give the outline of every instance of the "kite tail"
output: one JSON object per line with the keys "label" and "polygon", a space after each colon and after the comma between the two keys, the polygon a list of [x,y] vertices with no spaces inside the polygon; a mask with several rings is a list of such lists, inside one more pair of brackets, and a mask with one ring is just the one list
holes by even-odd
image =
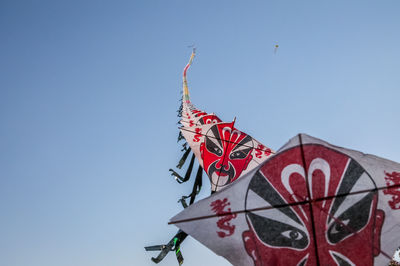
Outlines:
{"label": "kite tail", "polygon": [[189,103],[190,101],[189,91],[187,82],[187,78],[186,77],[187,71],[191,65],[195,56],[195,48],[193,48],[192,53],[190,59],[188,63],[185,67],[183,71],[183,102]]}
{"label": "kite tail", "polygon": [[176,181],[179,183],[183,183],[188,181],[191,175],[194,163],[195,157],[195,155],[193,154],[189,164],[188,168],[184,177],[181,177],[177,172],[172,169],[169,169],[169,172],[170,170],[172,176],[175,176]]}
{"label": "kite tail", "polygon": [[184,260],[180,249],[180,244],[184,241],[187,236],[187,234],[181,230],[179,230],[175,236],[166,244],[162,245],[149,246],[145,247],[146,252],[147,251],[160,251],[159,255],[156,257],[152,257],[151,259],[154,263],[158,263],[161,262],[170,251],[175,251],[176,257],[178,261],[179,265],[182,265]]}
{"label": "kite tail", "polygon": [[199,165],[197,172],[195,180],[191,194],[190,194],[187,196],[182,196],[182,198],[177,202],[180,202],[184,208],[188,207],[188,205],[186,201],[186,199],[190,198],[189,205],[193,204],[197,195],[200,191],[202,186],[202,176],[203,168],[200,166]]}
{"label": "kite tail", "polygon": [[191,150],[190,146],[185,152],[179,162],[177,166],[176,167],[180,169],[181,169],[185,162]]}

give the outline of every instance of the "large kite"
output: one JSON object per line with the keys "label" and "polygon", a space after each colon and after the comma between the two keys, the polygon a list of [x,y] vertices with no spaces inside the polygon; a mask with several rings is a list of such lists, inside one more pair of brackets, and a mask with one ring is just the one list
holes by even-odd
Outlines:
{"label": "large kite", "polygon": [[[185,175],[180,175],[177,171],[170,169],[171,173],[180,184],[190,179],[196,157],[199,165],[191,194],[182,197],[180,201],[185,209],[188,205],[185,200],[190,197],[189,205],[193,204],[196,196],[200,190],[202,185],[202,173],[204,169],[209,178],[211,185],[211,193],[217,192],[256,168],[274,153],[273,151],[256,140],[249,135],[239,130],[235,126],[235,121],[229,122],[224,122],[213,113],[208,113],[198,109],[191,103],[186,75],[188,70],[192,63],[195,55],[195,50],[193,49],[190,59],[183,72],[183,80],[182,103],[178,112],[178,116],[182,118],[179,122],[181,125],[178,141],[185,140],[182,150],[184,153],[176,168],[181,169],[191,152],[193,153]],[[174,250],[180,265],[184,261],[180,249],[180,245],[187,235],[184,231],[180,230],[167,244],[146,247],[146,251],[154,251],[161,250],[160,254],[151,260],[157,263],[161,261],[169,251]]]}
{"label": "large kite", "polygon": [[338,265],[342,266],[359,265],[387,265],[396,249],[400,244],[400,164],[371,155],[335,146],[307,135],[301,134],[293,138],[276,153],[259,166],[249,171],[237,181],[225,189],[188,207],[171,219],[170,223],[174,224],[219,255],[224,257],[234,265],[295,265],[299,266],[320,265]]}
{"label": "large kite", "polygon": [[[180,124],[183,126],[179,129],[181,134],[189,145],[200,165],[205,171],[210,179],[212,192],[218,191],[256,167],[268,157],[271,155],[272,151],[249,135],[235,128],[235,121],[231,122],[223,122],[213,113],[207,113],[198,109],[191,103],[186,78],[186,73],[192,62],[195,54],[193,50],[189,63],[184,69],[183,76],[183,90],[182,105],[180,109],[181,119]],[[181,182],[184,178],[176,175]]]}

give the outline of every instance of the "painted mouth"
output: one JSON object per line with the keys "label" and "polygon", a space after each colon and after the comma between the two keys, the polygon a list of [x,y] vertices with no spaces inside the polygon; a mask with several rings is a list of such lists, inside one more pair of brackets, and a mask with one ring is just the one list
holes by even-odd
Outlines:
{"label": "painted mouth", "polygon": [[229,162],[228,161],[229,167],[228,171],[223,168],[225,167],[217,168],[216,167],[217,162],[213,162],[209,167],[208,170],[208,174],[210,178],[211,183],[215,186],[223,186],[230,182],[233,178],[235,175],[235,170],[231,163]]}
{"label": "painted mouth", "polygon": [[211,177],[211,181],[213,188],[220,188],[228,184],[229,184],[229,176],[225,175],[226,176],[218,176],[214,171],[214,173]]}

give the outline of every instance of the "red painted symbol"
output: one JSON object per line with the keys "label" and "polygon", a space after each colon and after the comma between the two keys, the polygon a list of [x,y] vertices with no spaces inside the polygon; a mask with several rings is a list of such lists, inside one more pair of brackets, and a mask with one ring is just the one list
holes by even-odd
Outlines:
{"label": "red painted symbol", "polygon": [[200,140],[201,135],[202,137],[201,132],[201,128],[195,128],[196,135],[195,133],[193,140],[195,142],[199,142]]}
{"label": "red painted symbol", "polygon": [[397,187],[391,188],[390,188],[383,190],[383,193],[387,195],[392,195],[392,199],[388,202],[390,207],[395,210],[396,209],[400,209],[400,172],[393,172],[391,173],[385,172],[385,177],[386,185],[388,186],[392,186],[397,185]]}
{"label": "red painted symbol", "polygon": [[218,200],[214,201],[209,205],[212,207],[212,211],[214,211],[218,216],[222,216],[217,222],[217,226],[222,230],[227,231],[225,232],[221,231],[217,231],[218,236],[222,238],[233,235],[235,229],[235,225],[230,225],[230,220],[236,218],[237,214],[232,214],[231,212],[231,208],[227,208],[225,212],[224,208],[230,205],[227,198],[222,199],[224,200]]}
{"label": "red painted symbol", "polygon": [[262,144],[258,144],[258,146],[257,146],[255,155],[257,158],[261,158],[264,152],[265,156],[269,156],[271,154],[271,150],[263,145]]}

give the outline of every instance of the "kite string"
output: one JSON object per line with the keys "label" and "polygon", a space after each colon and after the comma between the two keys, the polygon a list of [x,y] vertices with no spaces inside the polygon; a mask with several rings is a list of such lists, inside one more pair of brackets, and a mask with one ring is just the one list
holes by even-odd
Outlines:
{"label": "kite string", "polygon": [[[198,133],[194,131],[188,130],[187,128],[183,127],[182,127],[179,129],[192,133],[197,134],[203,136],[207,136],[205,137],[212,138],[218,140],[223,141],[234,144],[238,144],[240,142],[237,142],[229,140],[224,140],[220,138],[214,137],[216,136],[207,135],[203,133]],[[241,144],[241,146],[242,146],[255,149],[256,150],[263,151],[267,151],[271,153],[271,154],[275,154],[276,153],[269,148],[267,147],[264,148],[268,148],[266,150],[261,148],[250,146],[245,144]]]}
{"label": "kite string", "polygon": [[[318,206],[316,203],[325,201],[328,200],[332,200],[333,197],[332,197],[328,199],[322,199],[317,201],[315,200],[309,202],[310,204],[311,205],[310,210],[311,213],[311,209],[314,207],[318,208],[321,212],[323,212],[337,223],[338,223],[345,228],[350,232],[353,234],[357,234],[358,233],[357,230],[352,228],[351,226],[347,225],[342,221],[338,218],[337,218],[332,214],[328,212],[326,208]],[[372,243],[373,247],[381,253],[383,253],[381,254],[389,259],[391,259],[391,257],[386,253],[379,247],[378,247]],[[292,194],[298,198],[303,198],[302,196],[297,194],[295,192]],[[375,190],[367,190],[370,191],[378,191],[378,189],[373,189]],[[366,238],[368,237],[364,237],[367,242],[370,240]],[[315,203],[314,205],[313,205],[310,203]],[[366,191],[362,192],[365,193],[365,192]]]}
{"label": "kite string", "polygon": [[[312,205],[315,207],[326,214],[336,222],[338,223],[349,231],[354,234],[355,234],[359,233],[354,229],[348,225],[347,225],[338,218],[334,217],[333,214],[328,213],[325,209],[326,208],[322,208],[316,205]],[[383,253],[381,254],[386,257],[390,260],[391,258],[388,254],[381,249],[380,246],[378,247],[373,243],[372,242],[373,247],[377,250],[379,250],[379,253]],[[365,236],[364,239],[368,242],[367,236]]]}
{"label": "kite string", "polygon": [[[225,166],[225,159],[229,146],[231,143],[230,141],[222,140],[221,138],[222,143],[227,142],[226,148],[225,149],[223,158],[221,166],[221,169],[222,171]],[[215,191],[219,190],[218,189],[218,185],[221,174],[221,171],[219,171],[217,181],[215,185]],[[234,125],[236,118],[236,116],[231,124],[231,131],[230,140],[233,132]],[[229,162],[227,162],[227,163],[229,167]],[[212,181],[210,177],[211,183]]]}
{"label": "kite string", "polygon": [[[310,214],[312,230],[314,242],[315,253],[317,260],[317,264],[318,266],[320,265],[319,258],[317,241],[316,234],[315,226],[314,215],[311,202],[308,203],[310,210]],[[306,163],[304,153],[302,139],[301,134],[298,135],[299,138],[301,154],[303,166],[303,168],[305,171],[305,179],[306,183],[307,195],[308,199],[311,199],[311,196],[309,184],[307,176],[308,176],[306,165]]]}
{"label": "kite string", "polygon": [[[215,214],[184,219],[170,222],[167,223],[170,224],[174,224],[203,219],[219,217],[233,214],[237,214],[251,212],[259,211],[263,210],[267,210],[275,208],[285,208],[283,207],[302,205],[306,204],[310,202],[312,203],[327,200],[333,199],[334,198],[345,197],[349,195],[355,195],[364,193],[372,191],[371,189],[366,189],[360,191],[341,194],[333,196],[329,196],[312,200],[306,200],[299,202],[283,204],[249,209],[234,211],[222,214]],[[400,188],[400,184],[395,184],[397,185],[393,185],[384,187],[380,187],[374,190],[393,189]]]}

